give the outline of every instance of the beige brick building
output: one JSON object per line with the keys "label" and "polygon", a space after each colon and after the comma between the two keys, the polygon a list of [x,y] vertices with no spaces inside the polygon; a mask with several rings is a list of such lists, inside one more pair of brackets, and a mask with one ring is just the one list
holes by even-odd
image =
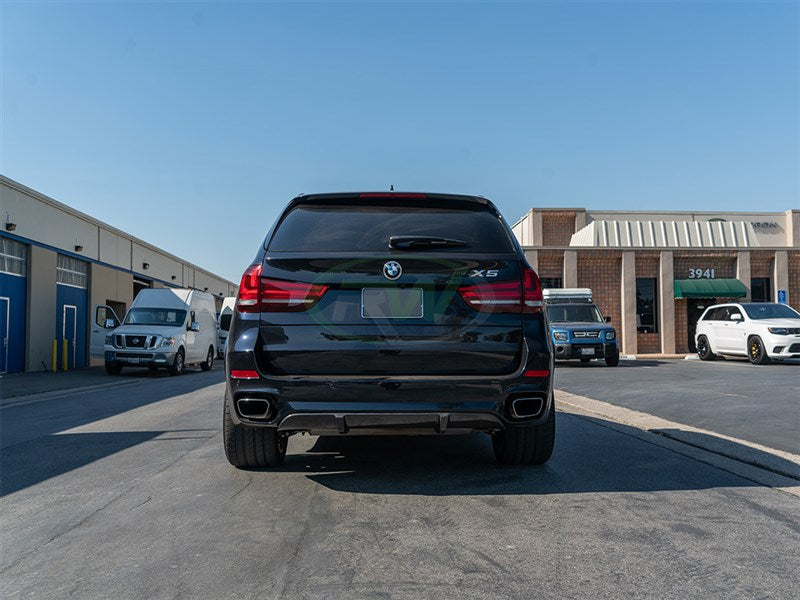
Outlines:
{"label": "beige brick building", "polygon": [[544,287],[587,287],[592,289],[598,306],[618,329],[622,352],[627,354],[680,353],[694,351],[693,331],[700,314],[710,304],[738,299],[742,301],[782,301],[800,310],[800,210],[777,213],[652,212],[590,211],[582,209],[531,209],[512,228],[525,250],[527,258],[542,279]]}

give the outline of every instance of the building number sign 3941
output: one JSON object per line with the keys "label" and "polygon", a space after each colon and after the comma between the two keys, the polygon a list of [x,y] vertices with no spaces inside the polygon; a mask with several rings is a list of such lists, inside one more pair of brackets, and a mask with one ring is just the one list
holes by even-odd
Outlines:
{"label": "building number sign 3941", "polygon": [[689,268],[689,279],[715,279],[715,268]]}

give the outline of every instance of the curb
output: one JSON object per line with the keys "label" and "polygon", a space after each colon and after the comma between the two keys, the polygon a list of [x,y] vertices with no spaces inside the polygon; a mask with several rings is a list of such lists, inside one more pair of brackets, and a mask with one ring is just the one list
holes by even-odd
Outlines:
{"label": "curb", "polygon": [[659,417],[590,398],[576,395],[557,389],[557,406],[568,407],[567,412],[581,416],[599,417],[609,421],[608,426],[614,428],[615,424],[627,426],[624,432],[630,434],[630,427],[640,430],[642,438],[649,441],[756,482],[800,497],[800,455],[766,447],[759,444],[663,419]]}

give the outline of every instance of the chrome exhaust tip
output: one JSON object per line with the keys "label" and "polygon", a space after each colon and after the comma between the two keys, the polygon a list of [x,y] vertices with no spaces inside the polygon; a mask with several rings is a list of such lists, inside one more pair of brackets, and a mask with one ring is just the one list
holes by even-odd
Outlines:
{"label": "chrome exhaust tip", "polygon": [[510,409],[511,415],[515,418],[530,418],[539,416],[543,412],[545,404],[543,398],[534,396],[530,397],[519,397],[512,400],[510,404]]}
{"label": "chrome exhaust tip", "polygon": [[239,398],[236,402],[238,413],[244,417],[254,419],[267,419],[271,416],[272,410],[272,404],[268,400],[260,398]]}

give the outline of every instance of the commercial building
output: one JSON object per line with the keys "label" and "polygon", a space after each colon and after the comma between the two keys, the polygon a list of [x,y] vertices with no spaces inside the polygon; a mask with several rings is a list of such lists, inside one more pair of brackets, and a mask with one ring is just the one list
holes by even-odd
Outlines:
{"label": "commercial building", "polygon": [[513,230],[523,246],[529,261],[537,270],[545,287],[587,287],[592,289],[599,308],[617,327],[622,349],[625,354],[682,353],[694,351],[694,329],[701,312],[710,304],[733,300],[783,302],[800,309],[800,210],[773,213],[657,212],[590,211],[584,209],[534,208],[514,225]]}
{"label": "commercial building", "polygon": [[[59,367],[80,368],[90,363],[89,341],[94,319],[93,306],[103,304],[110,305],[121,318],[139,290],[149,287],[187,287],[211,292],[221,305],[222,297],[235,295],[237,286],[229,281],[14,181],[0,175],[0,334],[3,344],[0,350],[0,373],[43,370],[51,368],[54,339],[57,347],[57,363]],[[66,339],[67,356],[62,355]]]}

